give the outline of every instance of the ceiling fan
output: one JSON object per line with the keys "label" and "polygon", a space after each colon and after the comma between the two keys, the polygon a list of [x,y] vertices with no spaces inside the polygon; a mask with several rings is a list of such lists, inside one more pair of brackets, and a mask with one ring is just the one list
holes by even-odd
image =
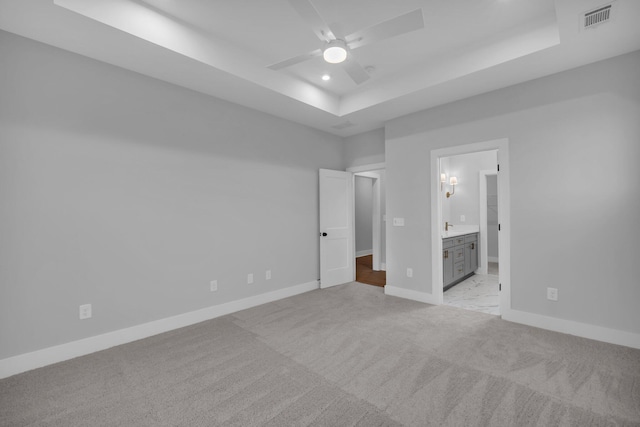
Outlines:
{"label": "ceiling fan", "polygon": [[325,44],[322,48],[311,51],[268,66],[271,70],[279,70],[300,63],[318,56],[322,56],[326,62],[335,64],[343,63],[343,68],[355,83],[359,85],[370,78],[369,73],[352,57],[351,50],[372,43],[424,28],[424,22],[422,9],[417,9],[349,35],[344,35],[337,24],[328,25],[319,14],[310,0],[288,0],[296,12],[308,23],[315,34]]}

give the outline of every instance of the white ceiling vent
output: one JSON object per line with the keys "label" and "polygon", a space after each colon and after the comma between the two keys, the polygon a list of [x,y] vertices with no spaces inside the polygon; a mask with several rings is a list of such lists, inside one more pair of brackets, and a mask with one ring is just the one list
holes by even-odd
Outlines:
{"label": "white ceiling vent", "polygon": [[585,29],[594,27],[600,24],[605,23],[611,20],[612,16],[613,3],[603,6],[585,13],[582,22],[582,28]]}
{"label": "white ceiling vent", "polygon": [[349,121],[348,121],[332,126],[332,128],[339,130],[345,129],[349,127],[355,126],[355,124]]}

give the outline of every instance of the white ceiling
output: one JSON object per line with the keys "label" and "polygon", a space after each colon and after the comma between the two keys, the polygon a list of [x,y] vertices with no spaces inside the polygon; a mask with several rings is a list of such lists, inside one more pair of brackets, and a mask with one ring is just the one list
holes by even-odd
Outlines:
{"label": "white ceiling", "polygon": [[[640,49],[640,0],[615,0],[611,22],[586,30],[581,29],[581,15],[606,3],[597,0],[311,0],[320,15],[329,25],[338,25],[346,35],[417,9],[422,9],[426,28],[354,49],[351,54],[361,65],[375,67],[369,80],[357,86],[339,65],[326,64],[320,57],[277,71],[266,66],[322,47],[322,43],[286,0],[0,0],[0,28],[23,36],[342,136],[348,136],[380,127],[392,118]],[[328,83],[319,79],[325,72],[333,77]],[[354,125],[342,128],[348,122]]]}

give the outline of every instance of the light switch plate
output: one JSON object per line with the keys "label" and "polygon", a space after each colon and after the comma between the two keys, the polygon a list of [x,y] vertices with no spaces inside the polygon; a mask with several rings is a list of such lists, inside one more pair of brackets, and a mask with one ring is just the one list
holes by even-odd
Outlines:
{"label": "light switch plate", "polygon": [[404,218],[393,218],[393,226],[404,226],[405,224]]}
{"label": "light switch plate", "polygon": [[407,273],[407,277],[413,277],[413,269],[411,268],[407,268],[406,275]]}
{"label": "light switch plate", "polygon": [[558,299],[558,289],[556,288],[547,288],[547,299],[553,301],[557,301]]}
{"label": "light switch plate", "polygon": [[254,275],[251,273],[247,275],[247,283],[249,284],[253,284],[254,280]]}
{"label": "light switch plate", "polygon": [[210,291],[213,292],[217,291],[218,289],[218,281],[216,280],[212,280],[210,283]]}

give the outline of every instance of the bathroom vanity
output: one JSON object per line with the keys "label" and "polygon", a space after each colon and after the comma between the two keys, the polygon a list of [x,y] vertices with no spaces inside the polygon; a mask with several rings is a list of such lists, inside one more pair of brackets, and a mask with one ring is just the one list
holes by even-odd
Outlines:
{"label": "bathroom vanity", "polygon": [[450,232],[449,237],[443,238],[443,273],[444,271],[443,285],[444,291],[473,275],[478,266],[478,232],[471,232],[473,233],[459,234],[452,237]]}

